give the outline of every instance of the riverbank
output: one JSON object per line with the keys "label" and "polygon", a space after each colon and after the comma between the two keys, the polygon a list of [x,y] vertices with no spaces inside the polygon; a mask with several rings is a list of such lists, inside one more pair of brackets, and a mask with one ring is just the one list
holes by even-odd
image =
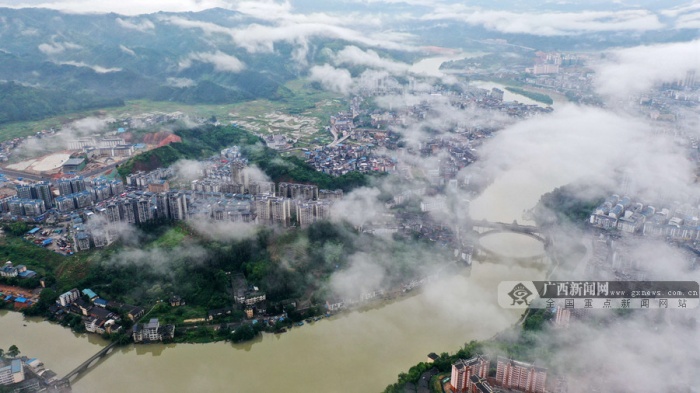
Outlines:
{"label": "riverbank", "polygon": [[540,102],[551,106],[554,102],[552,98],[549,95],[541,93],[530,91],[515,87],[511,87],[509,86],[505,89],[513,93],[521,95],[538,102]]}
{"label": "riverbank", "polygon": [[[411,291],[396,301],[370,303],[360,308],[346,311],[300,327],[294,327],[284,334],[264,333],[246,343],[171,344],[130,345],[123,347],[81,376],[72,386],[75,393],[99,391],[109,393],[127,390],[172,393],[166,386],[178,386],[181,391],[229,391],[233,389],[252,393],[279,390],[288,392],[335,391],[342,385],[344,392],[361,393],[381,391],[399,373],[424,358],[427,353],[434,351],[447,351],[473,339],[480,340],[487,339],[517,321],[519,313],[505,313],[481,287],[494,287],[498,281],[515,277],[504,268],[491,264],[478,264],[472,267],[471,276],[450,275],[420,291]],[[7,313],[0,318],[0,331],[12,331],[12,343],[2,344],[10,337],[0,337],[0,346],[14,344],[34,354],[48,364],[58,364],[53,370],[60,375],[64,375],[104,347],[108,343],[95,335],[77,335],[55,324],[34,321],[24,329],[22,314]],[[475,313],[487,313],[495,316],[476,324],[467,323]],[[450,310],[447,304],[459,304],[459,308]],[[270,370],[274,370],[276,378],[268,378]]]}

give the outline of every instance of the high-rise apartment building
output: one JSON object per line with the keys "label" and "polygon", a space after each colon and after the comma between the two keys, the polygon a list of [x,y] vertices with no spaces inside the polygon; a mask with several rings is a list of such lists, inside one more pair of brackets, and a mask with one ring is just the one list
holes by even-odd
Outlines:
{"label": "high-rise apartment building", "polygon": [[461,359],[456,362],[452,365],[451,379],[450,383],[452,387],[453,392],[464,393],[469,391],[470,378],[474,376],[485,378],[488,376],[490,361],[482,356],[480,355],[467,360]]}
{"label": "high-rise apartment building", "polygon": [[502,357],[497,357],[497,364],[496,380],[499,385],[505,388],[516,389],[528,393],[545,393],[545,385],[547,373],[546,369],[531,364]]}

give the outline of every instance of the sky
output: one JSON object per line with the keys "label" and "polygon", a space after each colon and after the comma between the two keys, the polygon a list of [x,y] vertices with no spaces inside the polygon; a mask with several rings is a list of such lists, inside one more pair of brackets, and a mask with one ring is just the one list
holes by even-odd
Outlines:
{"label": "sky", "polygon": [[290,1],[264,0],[260,1],[240,0],[155,0],[151,1],[127,0],[116,2],[100,0],[0,0],[0,6],[13,8],[40,7],[75,13],[104,13],[113,12],[125,15],[136,15],[161,11],[172,12],[200,11],[217,7],[233,10],[264,20],[283,20],[297,23],[314,17],[328,20],[332,14],[345,16],[348,11],[371,15],[379,21],[385,21],[399,19],[465,23],[504,33],[524,33],[547,36],[578,34],[584,32],[621,31],[641,32],[661,29],[700,28],[700,1],[675,2],[669,1],[617,1],[613,2],[591,1],[545,1],[533,6],[531,2],[515,1],[501,1],[491,2],[481,1],[461,2],[446,0],[344,0],[327,3],[306,0]]}

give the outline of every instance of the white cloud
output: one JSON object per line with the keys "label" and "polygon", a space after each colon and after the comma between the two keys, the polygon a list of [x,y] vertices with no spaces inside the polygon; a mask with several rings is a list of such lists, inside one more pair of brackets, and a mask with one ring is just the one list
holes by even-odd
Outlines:
{"label": "white cloud", "polygon": [[171,168],[174,172],[174,177],[181,181],[186,182],[190,182],[194,180],[202,178],[204,176],[204,172],[208,165],[205,162],[187,159],[181,159],[171,165]]}
{"label": "white cloud", "polygon": [[321,66],[315,66],[310,69],[309,80],[320,82],[326,89],[345,94],[349,92],[353,84],[352,76],[348,70],[341,68],[336,68],[328,64],[325,64]]}
{"label": "white cloud", "polygon": [[40,33],[38,29],[34,28],[30,28],[23,30],[20,34],[24,36],[38,36]]}
{"label": "white cloud", "polygon": [[216,52],[202,52],[192,53],[186,58],[179,62],[180,69],[185,69],[191,67],[194,61],[212,64],[217,71],[237,73],[245,69],[245,64],[235,57],[217,50]]}
{"label": "white cloud", "polygon": [[83,48],[80,45],[69,42],[57,42],[53,41],[50,43],[43,43],[38,46],[38,49],[42,52],[47,55],[53,55],[62,53],[67,50],[74,50]]}
{"label": "white cloud", "polygon": [[700,29],[700,12],[694,12],[696,13],[691,13],[683,15],[677,18],[675,25],[676,29]]}
{"label": "white cloud", "polygon": [[605,60],[593,66],[596,71],[596,84],[598,92],[606,96],[621,97],[646,91],[658,83],[682,80],[690,69],[700,72],[700,40],[687,42],[642,46],[617,50],[607,54]]}
{"label": "white cloud", "polygon": [[380,194],[380,190],[376,188],[362,187],[352,191],[341,200],[335,203],[333,210],[333,219],[341,221],[343,220],[347,221],[355,226],[361,226],[379,219],[387,212],[384,206],[377,198]]}
{"label": "white cloud", "polygon": [[168,85],[179,88],[190,87],[195,86],[196,82],[193,80],[186,78],[179,78],[169,77],[171,78],[167,78],[167,81]]}
{"label": "white cloud", "polygon": [[226,241],[239,240],[252,237],[256,233],[257,225],[251,223],[201,220],[191,220],[187,222],[200,234],[216,241]]}
{"label": "white cloud", "polygon": [[123,45],[119,45],[119,47],[123,52],[128,54],[132,56],[136,56],[136,54],[134,51]]}
{"label": "white cloud", "polygon": [[330,284],[333,292],[342,298],[358,298],[364,293],[368,293],[380,289],[386,274],[386,269],[375,262],[377,255],[371,255],[363,253],[355,253],[349,259],[350,267],[333,274],[330,280]]}
{"label": "white cloud", "polygon": [[93,65],[87,64],[83,62],[69,61],[61,62],[57,64],[65,65],[69,65],[77,67],[84,67],[89,68],[93,70],[98,73],[103,73],[118,72],[122,70],[122,68],[110,68],[104,67],[97,65]]}
{"label": "white cloud", "polygon": [[355,46],[347,46],[338,52],[334,57],[334,61],[336,65],[359,65],[377,69],[383,69],[393,73],[403,73],[407,72],[411,65],[380,57],[375,51],[371,50],[365,51]]}
{"label": "white cloud", "polygon": [[417,50],[406,43],[371,37],[364,33],[348,28],[320,23],[301,23],[299,24],[288,24],[276,26],[253,24],[243,29],[234,30],[233,35],[236,44],[251,52],[272,52],[273,44],[279,42],[297,43],[306,42],[313,37],[320,37],[345,40],[372,47],[400,50]]}
{"label": "white cloud", "polygon": [[689,13],[700,10],[700,4],[696,1],[691,4],[686,4],[671,8],[666,10],[662,10],[660,13],[665,16],[670,17],[677,17],[684,14]]}
{"label": "white cloud", "polygon": [[116,18],[117,24],[124,28],[143,32],[155,29],[155,26],[153,22],[147,19],[141,21],[137,21],[133,22],[129,20],[120,18]]}
{"label": "white cloud", "polygon": [[292,4],[288,1],[279,2],[270,0],[240,1],[234,5],[234,10],[253,18],[266,21],[272,21],[284,24],[319,23],[337,26],[382,26],[382,18],[376,15],[365,13],[350,12],[339,15],[334,15],[322,12],[294,13]]}
{"label": "white cloud", "polygon": [[479,25],[485,28],[505,33],[528,34],[546,36],[567,35],[591,32],[631,31],[642,31],[657,30],[665,27],[654,13],[644,10],[602,11],[562,12],[520,13],[508,11],[485,10],[470,8],[461,4],[454,4],[446,6],[439,6],[432,12],[420,18],[426,20],[454,20],[473,25]]}
{"label": "white cloud", "polygon": [[[585,184],[592,195],[619,189],[623,175],[629,176],[629,194],[645,200],[665,200],[672,196],[674,200],[682,200],[693,193],[691,186],[695,176],[693,166],[683,153],[682,149],[668,137],[654,133],[651,126],[640,120],[599,109],[566,105],[559,108],[552,114],[517,123],[499,132],[482,147],[479,161],[464,169],[465,173],[497,179],[511,191],[502,192],[503,200],[484,201],[484,206],[471,205],[474,211],[481,210],[488,211],[507,210],[513,198],[535,198],[528,203],[534,206],[542,193],[569,183]],[[511,217],[518,216],[520,212],[512,213]]]}
{"label": "white cloud", "polygon": [[250,53],[263,52],[273,52],[275,43],[285,42],[305,47],[310,39],[316,37],[321,37],[344,40],[371,47],[399,50],[416,50],[418,49],[404,42],[383,38],[380,34],[376,36],[348,28],[318,22],[308,23],[285,23],[277,25],[250,24],[242,28],[230,28],[213,23],[190,20],[182,17],[167,17],[163,21],[185,28],[202,30],[206,35],[222,35],[229,36],[237,46],[244,48]]}
{"label": "white cloud", "polygon": [[183,28],[194,29],[199,29],[207,35],[221,34],[229,36],[233,38],[232,29],[219,25],[213,23],[194,20],[186,19],[188,18],[180,17],[173,16],[171,17],[164,17],[161,19],[163,22],[172,24]]}

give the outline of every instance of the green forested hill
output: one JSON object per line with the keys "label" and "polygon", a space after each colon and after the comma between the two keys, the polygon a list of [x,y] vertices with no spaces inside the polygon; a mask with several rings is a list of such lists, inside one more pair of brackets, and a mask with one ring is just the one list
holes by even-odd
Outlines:
{"label": "green forested hill", "polygon": [[61,90],[50,90],[25,86],[12,82],[0,83],[0,124],[9,122],[41,119],[46,117],[88,109],[118,106],[124,105],[124,101],[119,98],[102,98],[86,92],[81,92]]}
{"label": "green forested hill", "polygon": [[179,130],[174,133],[182,138],[182,142],[172,143],[134,156],[117,169],[122,177],[139,170],[147,171],[170,165],[180,159],[201,159],[218,153],[221,149],[234,145],[239,145],[250,162],[256,165],[266,173],[274,182],[289,181],[314,184],[323,189],[342,189],[347,192],[354,188],[369,185],[371,176],[356,172],[352,172],[336,177],[318,171],[297,157],[281,157],[277,151],[261,145],[262,141],[251,133],[233,126],[216,126],[209,125],[190,129]]}

